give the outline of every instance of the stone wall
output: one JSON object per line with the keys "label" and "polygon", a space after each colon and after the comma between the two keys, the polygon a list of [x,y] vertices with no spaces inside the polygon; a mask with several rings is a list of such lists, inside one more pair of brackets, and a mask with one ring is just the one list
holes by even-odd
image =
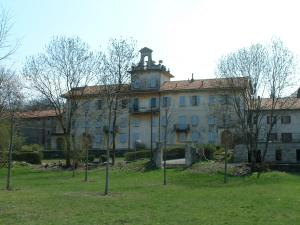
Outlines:
{"label": "stone wall", "polygon": [[[297,153],[296,155],[297,150],[300,150],[300,143],[270,143],[268,149],[265,159],[265,162],[278,163],[300,163],[300,161],[297,161]],[[246,146],[247,145],[238,145],[235,147],[234,156],[234,161],[237,162],[248,162],[248,152]],[[277,150],[281,151],[281,160],[276,160],[276,152]],[[263,154],[264,144],[259,144],[257,149],[261,150],[261,154]]]}

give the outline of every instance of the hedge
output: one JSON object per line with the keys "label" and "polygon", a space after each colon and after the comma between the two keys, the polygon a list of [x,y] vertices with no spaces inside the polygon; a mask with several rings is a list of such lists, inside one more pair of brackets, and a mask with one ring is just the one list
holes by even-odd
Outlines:
{"label": "hedge", "polygon": [[[149,158],[150,160],[151,151],[149,150],[145,150],[141,151],[129,152],[125,153],[125,160],[128,161],[132,161],[138,159]],[[184,158],[185,156],[185,149],[181,147],[175,147],[173,148],[168,148],[167,151],[167,160],[173,159]],[[163,152],[163,149],[162,150]]]}
{"label": "hedge", "polygon": [[14,152],[12,155],[13,160],[18,161],[25,161],[32,164],[41,164],[42,156],[42,154],[38,152]]}
{"label": "hedge", "polygon": [[128,161],[132,161],[137,159],[150,158],[151,152],[150,150],[145,150],[141,151],[129,152],[125,153],[124,157],[125,155],[125,160]]}

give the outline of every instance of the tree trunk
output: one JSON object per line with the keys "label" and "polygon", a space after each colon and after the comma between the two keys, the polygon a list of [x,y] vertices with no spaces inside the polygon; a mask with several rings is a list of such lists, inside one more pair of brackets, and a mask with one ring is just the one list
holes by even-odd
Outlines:
{"label": "tree trunk", "polygon": [[71,144],[69,140],[68,134],[65,134],[65,142],[66,144],[65,149],[65,153],[66,167],[69,168],[71,167]]}
{"label": "tree trunk", "polygon": [[112,165],[116,164],[115,163],[115,159],[116,143],[116,128],[117,112],[117,103],[118,99],[116,99],[116,102],[114,108],[113,120],[112,129],[113,129],[112,134],[113,134],[112,137],[113,144],[112,149]]}
{"label": "tree trunk", "polygon": [[8,170],[7,177],[6,190],[10,190],[11,188],[11,176],[12,160],[12,156],[13,140],[13,135],[14,129],[13,131],[14,126],[13,125],[14,121],[13,118],[13,114],[11,117],[11,123],[10,140],[9,150],[8,161]]}

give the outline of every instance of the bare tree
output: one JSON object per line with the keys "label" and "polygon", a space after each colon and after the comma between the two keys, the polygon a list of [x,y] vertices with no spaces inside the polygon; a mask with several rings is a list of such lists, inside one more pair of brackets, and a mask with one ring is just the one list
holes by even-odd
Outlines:
{"label": "bare tree", "polygon": [[[253,172],[255,166],[258,150],[258,143],[265,125],[263,120],[266,110],[272,117],[276,109],[283,107],[285,100],[284,96],[285,92],[293,80],[293,74],[295,66],[293,56],[289,49],[278,39],[274,39],[270,45],[255,44],[247,48],[243,48],[235,52],[223,57],[219,60],[217,72],[218,76],[225,78],[226,85],[230,88],[233,106],[239,120],[240,131],[242,135],[242,141],[247,147],[251,161],[251,167]],[[266,135],[266,142],[262,159],[263,161],[267,151],[269,138],[275,123],[271,122]],[[262,101],[261,96],[271,96],[267,101]]]}
{"label": "bare tree", "polygon": [[163,152],[163,158],[164,164],[163,162],[164,178],[164,185],[168,184],[167,183],[166,167],[167,153],[167,144],[169,135],[175,130],[171,127],[172,119],[172,113],[170,109],[169,102],[167,102],[166,106],[169,106],[164,109],[163,118],[163,145],[164,143]]}
{"label": "bare tree", "polygon": [[55,111],[64,136],[65,146],[66,166],[70,168],[71,164],[72,150],[73,150],[71,138],[72,122],[73,117],[79,106],[80,101],[85,92],[87,86],[93,82],[94,70],[95,63],[94,59],[94,55],[89,49],[88,45],[77,37],[68,38],[66,37],[54,37],[52,41],[47,46],[44,53],[34,56],[28,58],[24,67],[23,72],[29,80],[32,88],[38,92],[44,98],[48,100]]}
{"label": "bare tree", "polygon": [[18,41],[14,42],[11,42],[11,40],[9,40],[11,32],[12,25],[9,14],[5,9],[1,8],[0,11],[0,61],[1,61],[7,58],[13,54],[17,49],[19,45],[19,43]]}
{"label": "bare tree", "polygon": [[117,124],[116,125],[118,114],[121,109],[121,101],[127,99],[129,95],[129,89],[130,75],[128,72],[136,56],[135,41],[122,39],[111,39],[107,51],[99,53],[98,63],[99,61],[98,70],[98,79],[101,86],[99,90],[99,95],[104,101],[106,106],[103,115],[107,117],[106,122],[106,126],[104,127],[104,131],[106,143],[106,176],[105,189],[104,193],[108,195],[109,189],[109,164],[110,152],[112,149],[112,164],[114,164],[115,160],[116,140]]}
{"label": "bare tree", "polygon": [[[22,90],[22,86],[18,78],[14,72],[13,71],[2,68],[0,71],[1,71],[1,77],[3,77],[5,81],[5,85],[3,85],[1,90],[4,91],[1,93],[2,98],[1,101],[1,105],[3,110],[2,119],[9,121],[10,126],[9,133],[10,131],[9,137],[10,135],[8,154],[7,161],[8,169],[7,176],[6,189],[9,190],[11,189],[11,181],[12,159],[12,154],[14,142],[14,130],[17,111],[18,111],[21,105],[23,98],[21,91]],[[2,95],[3,93],[4,95],[3,97]]]}
{"label": "bare tree", "polygon": [[130,76],[129,71],[132,65],[135,60],[137,55],[136,48],[136,43],[134,40],[118,39],[111,39],[107,50],[106,57],[104,57],[102,63],[106,68],[106,72],[110,77],[110,84],[117,85],[113,89],[114,95],[112,96],[114,99],[112,108],[113,112],[112,119],[112,164],[114,165],[115,161],[116,141],[116,124],[119,112],[121,108],[122,100],[128,100],[129,96],[124,93],[120,94],[122,92],[122,88],[125,84],[129,84],[130,80]]}

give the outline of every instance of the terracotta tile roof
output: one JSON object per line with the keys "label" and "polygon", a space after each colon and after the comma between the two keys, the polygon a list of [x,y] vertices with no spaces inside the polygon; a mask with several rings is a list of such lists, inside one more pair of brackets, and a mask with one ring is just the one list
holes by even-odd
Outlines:
{"label": "terracotta tile roof", "polygon": [[[100,93],[104,91],[106,86],[102,85],[95,85],[97,86],[93,86],[79,87],[75,89],[74,88],[72,93],[69,92],[71,96],[81,96],[96,95],[100,95]],[[121,88],[121,92],[126,92],[128,91],[130,86],[126,84],[123,84]],[[66,98],[67,98],[68,94],[67,93],[62,96]],[[115,85],[116,87],[118,86],[116,85]]]}
{"label": "terracotta tile roof", "polygon": [[[243,77],[239,78],[222,78],[193,80],[193,81],[188,80],[176,81],[167,81],[161,86],[159,91],[170,91],[187,90],[204,89],[227,88],[238,87],[243,88],[248,85],[248,79]],[[99,95],[105,89],[105,85],[98,85],[96,86],[92,86],[80,87],[72,91],[74,92],[69,95],[73,96],[78,96]],[[121,92],[124,93],[128,92],[130,89],[130,84],[123,84],[122,87]],[[67,98],[68,94],[65,94],[62,96]],[[149,91],[147,88],[145,91]],[[137,90],[140,92],[143,90]]]}
{"label": "terracotta tile roof", "polygon": [[189,80],[175,81],[168,81],[163,84],[160,89],[160,91],[168,91],[185,90],[206,89],[222,88],[241,87],[246,87],[248,84],[248,78],[244,78],[240,77],[242,78],[224,78],[206,79],[192,80],[194,81]]}
{"label": "terracotta tile roof", "polygon": [[26,119],[35,118],[39,118],[52,117],[56,117],[56,113],[55,110],[45,110],[43,111],[36,111],[20,112],[16,113],[16,116],[20,118]]}
{"label": "terracotta tile roof", "polygon": [[[274,105],[275,105],[275,109],[278,110],[296,109],[300,109],[300,98],[286,97],[288,98],[285,98],[277,99]],[[261,107],[266,110],[270,110],[272,107],[272,99],[270,98],[265,98],[261,99]]]}

